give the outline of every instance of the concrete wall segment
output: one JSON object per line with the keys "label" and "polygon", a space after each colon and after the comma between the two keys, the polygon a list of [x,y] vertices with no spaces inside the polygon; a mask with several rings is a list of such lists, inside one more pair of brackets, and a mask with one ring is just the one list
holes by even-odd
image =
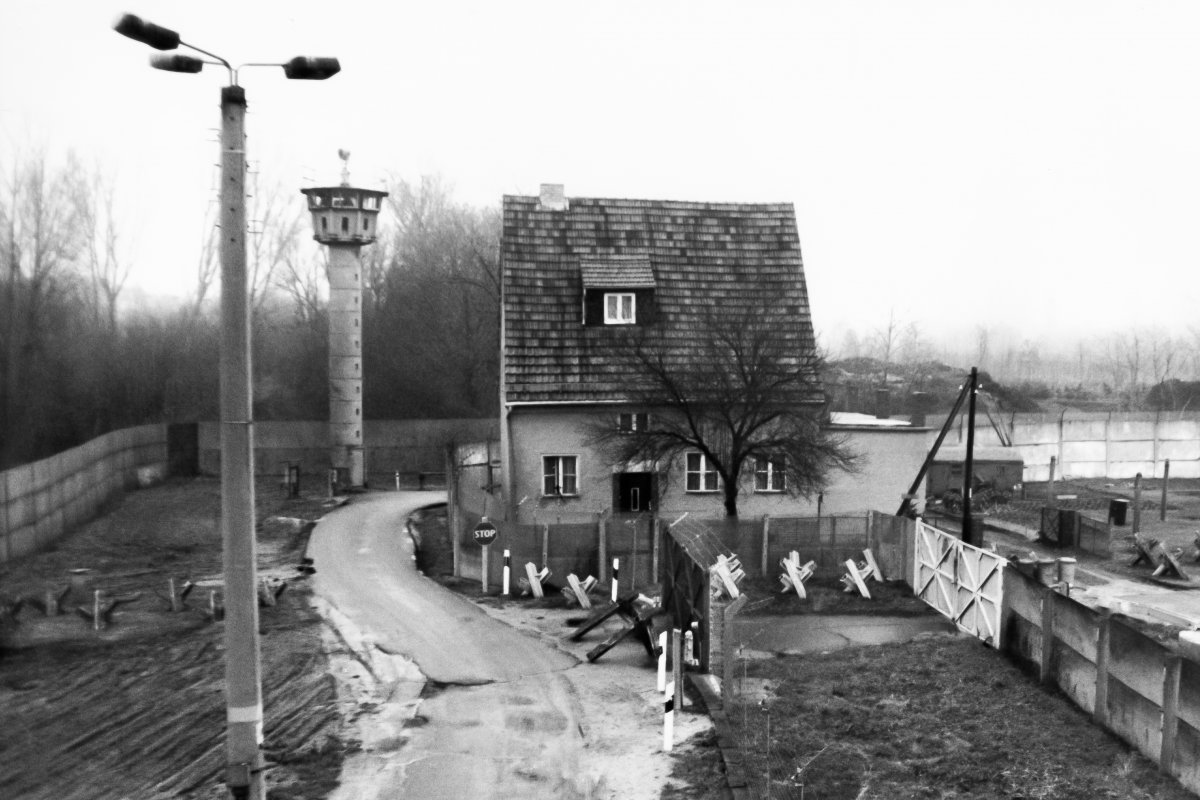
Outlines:
{"label": "concrete wall segment", "polygon": [[1053,631],[1055,638],[1094,665],[1097,655],[1097,633],[1099,625],[1099,615],[1094,610],[1056,594]]}
{"label": "concrete wall segment", "polygon": [[1125,685],[1142,697],[1153,703],[1161,705],[1163,697],[1163,677],[1165,666],[1166,650],[1157,642],[1144,635],[1137,630],[1114,619],[1110,626],[1110,655],[1108,667],[1109,676]]}

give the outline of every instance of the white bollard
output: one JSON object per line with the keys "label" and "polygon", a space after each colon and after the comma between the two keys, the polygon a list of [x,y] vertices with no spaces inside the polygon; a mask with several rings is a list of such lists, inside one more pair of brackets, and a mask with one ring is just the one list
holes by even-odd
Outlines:
{"label": "white bollard", "polygon": [[674,680],[666,685],[663,706],[664,711],[663,734],[663,750],[668,752],[672,750],[673,744],[674,689]]}
{"label": "white bollard", "polygon": [[618,598],[618,584],[619,562],[619,558],[614,557],[612,564],[613,576],[612,575],[611,598],[612,603],[616,603]]}
{"label": "white bollard", "polygon": [[503,568],[503,596],[510,596],[510,551],[505,548],[503,555],[504,555]]}
{"label": "white bollard", "polygon": [[400,473],[397,469],[395,472],[395,485],[396,491],[400,491]]}
{"label": "white bollard", "polygon": [[668,631],[664,631],[659,634],[658,641],[659,651],[657,665],[658,666],[657,677],[657,690],[662,693],[665,690],[666,682],[666,664],[667,658],[666,654]]}

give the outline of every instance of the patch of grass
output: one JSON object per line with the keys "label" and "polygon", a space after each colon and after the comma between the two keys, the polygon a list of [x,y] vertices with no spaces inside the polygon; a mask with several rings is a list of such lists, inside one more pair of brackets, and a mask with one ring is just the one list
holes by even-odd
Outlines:
{"label": "patch of grass", "polygon": [[765,681],[776,688],[770,699],[739,704],[737,680],[732,688],[728,716],[743,741],[747,775],[762,796],[779,798],[800,797],[830,800],[865,798],[947,798],[1091,800],[1098,798],[1157,798],[1179,800],[1195,797],[1151,763],[1096,726],[1066,698],[1042,689],[998,654],[971,639],[934,638],[896,645],[848,649],[824,655],[750,661],[746,666],[748,680],[758,687]]}

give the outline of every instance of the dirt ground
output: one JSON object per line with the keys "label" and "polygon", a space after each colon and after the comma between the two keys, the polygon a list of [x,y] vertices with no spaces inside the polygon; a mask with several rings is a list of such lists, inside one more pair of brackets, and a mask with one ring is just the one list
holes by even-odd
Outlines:
{"label": "dirt ground", "polygon": [[[1165,519],[1161,519],[1163,480],[1147,478],[1141,482],[1140,534],[1160,540],[1165,548],[1178,556],[1184,568],[1194,564],[1194,578],[1200,579],[1199,550],[1195,540],[1200,534],[1200,479],[1172,479],[1168,481]],[[1084,556],[1087,561],[1117,575],[1138,579],[1147,579],[1152,569],[1144,565],[1130,566],[1135,553],[1132,546],[1135,482],[1131,479],[1099,479],[1056,480],[1054,488],[1055,505],[1060,508],[1081,510],[1087,516],[1101,523],[1107,519],[1110,500],[1129,499],[1130,507],[1124,525],[1112,527],[1111,553],[1107,558],[1090,555]],[[1035,530],[1040,527],[1040,509],[1048,503],[1049,490],[1045,483],[1025,485],[1025,500],[1015,500],[992,510],[991,516]]]}
{"label": "dirt ground", "polygon": [[[103,516],[63,539],[52,550],[0,567],[0,603],[28,598],[0,628],[0,704],[4,711],[4,735],[0,737],[0,785],[6,798],[226,798],[223,780],[225,722],[223,628],[208,617],[209,592],[219,605],[221,548],[219,528],[220,489],[217,480],[199,477],[128,494]],[[354,745],[340,739],[342,725],[321,642],[320,621],[311,606],[299,566],[306,530],[300,521],[320,517],[328,506],[322,499],[286,499],[275,480],[258,484],[260,575],[285,588],[274,606],[261,609],[265,744],[271,798],[323,798],[336,780],[345,749]],[[90,607],[93,589],[128,600],[114,610],[111,627],[97,632],[77,609]],[[45,616],[35,603],[70,586],[71,570],[80,570],[75,588],[64,597],[62,616]],[[182,611],[170,612],[168,578],[195,582]]]}

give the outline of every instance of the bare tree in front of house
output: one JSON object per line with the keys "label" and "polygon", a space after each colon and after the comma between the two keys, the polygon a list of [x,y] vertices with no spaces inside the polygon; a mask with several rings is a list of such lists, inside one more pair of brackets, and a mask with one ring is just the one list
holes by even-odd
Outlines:
{"label": "bare tree in front of house", "polygon": [[590,433],[592,443],[604,449],[617,463],[652,462],[662,471],[674,468],[686,471],[687,490],[722,492],[727,517],[736,517],[743,475],[763,469],[771,482],[770,489],[809,498],[825,488],[833,470],[853,471],[857,459],[843,440],[823,426],[824,400],[820,382],[822,360],[813,347],[804,348],[793,336],[780,335],[780,309],[756,307],[735,315],[709,310],[700,312],[700,321],[687,336],[655,327],[629,329],[618,334],[630,406],[649,412],[642,430],[621,430],[615,417],[599,419]]}

